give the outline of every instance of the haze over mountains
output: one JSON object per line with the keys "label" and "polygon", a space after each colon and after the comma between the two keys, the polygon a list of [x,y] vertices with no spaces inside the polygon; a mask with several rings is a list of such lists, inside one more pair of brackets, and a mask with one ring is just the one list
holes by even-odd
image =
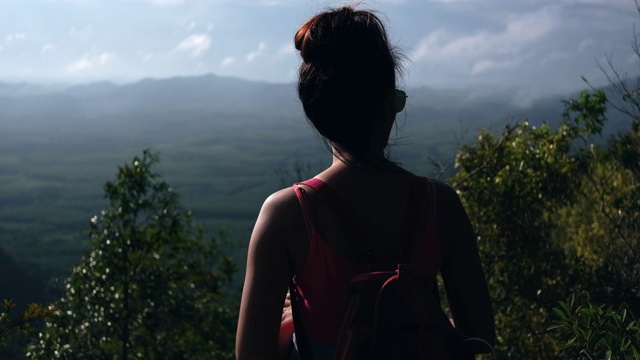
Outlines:
{"label": "haze over mountains", "polygon": [[[195,216],[212,230],[222,225],[231,227],[231,237],[245,243],[261,203],[269,193],[298,179],[278,177],[274,168],[289,168],[298,160],[308,163],[312,171],[327,162],[329,155],[307,124],[295,91],[295,84],[275,84],[208,75],[204,76],[156,80],[150,79],[122,85],[104,82],[67,87],[0,83],[0,246],[24,268],[43,279],[65,276],[68,267],[77,261],[85,249],[87,241],[86,230],[89,219],[108,204],[102,197],[102,184],[115,176],[117,166],[129,161],[147,146],[161,153],[161,162],[157,169],[182,196],[183,206],[194,210]],[[478,128],[490,126],[498,132],[506,121],[528,117],[532,123],[557,123],[561,117],[562,101],[571,97],[539,99],[526,108],[504,94],[465,91],[464,90],[406,89],[409,96],[406,110],[398,115],[399,125],[391,155],[414,171],[427,175],[433,174],[430,158],[446,161],[453,157],[458,142],[471,142]],[[616,117],[609,126],[615,128],[626,125]]]}
{"label": "haze over mountains", "polygon": [[[157,80],[147,79],[129,84],[121,85],[105,82],[67,87],[30,84],[0,84],[0,122],[6,147],[15,136],[32,141],[35,148],[51,143],[58,149],[89,141],[94,146],[130,145],[134,147],[149,146],[162,148],[177,141],[216,135],[224,133],[236,138],[247,133],[260,133],[263,140],[268,141],[270,132],[287,129],[295,130],[291,135],[306,138],[302,143],[307,147],[311,131],[306,127],[301,107],[296,97],[294,84],[275,84],[245,81],[236,78],[209,76]],[[403,125],[399,134],[409,144],[421,143],[420,152],[424,152],[422,139],[442,130],[449,132],[446,141],[452,138],[451,130],[459,131],[460,123],[465,127],[475,128],[510,118],[517,119],[525,115],[551,121],[547,116],[557,118],[562,108],[560,97],[537,102],[526,108],[517,105],[517,100],[488,91],[438,90],[419,88],[408,89],[409,97],[407,108],[399,117]],[[430,154],[437,157],[444,154]],[[27,145],[23,142],[14,145]]]}

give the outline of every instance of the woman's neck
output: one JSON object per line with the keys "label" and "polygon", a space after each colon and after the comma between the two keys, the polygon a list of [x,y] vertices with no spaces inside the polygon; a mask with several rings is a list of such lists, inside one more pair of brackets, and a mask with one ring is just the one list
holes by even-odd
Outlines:
{"label": "woman's neck", "polygon": [[343,167],[365,171],[380,172],[405,172],[407,171],[385,157],[383,149],[382,151],[376,153],[372,153],[365,157],[358,157],[354,156],[349,152],[339,147],[334,145],[332,149],[333,157],[332,167],[337,169]]}

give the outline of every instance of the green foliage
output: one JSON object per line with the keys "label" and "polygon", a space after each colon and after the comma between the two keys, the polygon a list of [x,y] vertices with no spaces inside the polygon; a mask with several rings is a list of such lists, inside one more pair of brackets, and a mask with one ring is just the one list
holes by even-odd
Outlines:
{"label": "green foliage", "polygon": [[570,130],[573,136],[579,136],[583,141],[588,142],[591,136],[595,134],[601,134],[606,119],[605,115],[606,109],[606,95],[601,89],[592,94],[587,91],[582,91],[577,100],[573,100],[565,101],[565,110],[563,114],[563,126]]}
{"label": "green foliage", "polygon": [[37,303],[30,303],[27,307],[18,317],[13,317],[12,311],[17,305],[10,299],[4,299],[2,303],[2,309],[0,312],[0,347],[6,345],[5,338],[7,335],[15,333],[26,333],[34,331],[29,326],[34,322],[45,317],[49,314],[49,309]]}
{"label": "green foliage", "polygon": [[[570,291],[580,291],[598,286],[599,282],[582,278],[578,264],[585,263],[567,248],[579,248],[567,242],[570,234],[591,244],[597,240],[591,236],[604,229],[589,229],[581,216],[573,216],[574,222],[567,223],[565,214],[582,211],[584,203],[598,204],[597,191],[588,190],[591,183],[590,177],[598,160],[606,158],[605,152],[590,140],[600,133],[605,122],[606,97],[602,91],[591,94],[583,91],[578,100],[568,101],[561,125],[555,130],[546,124],[537,128],[524,121],[509,126],[498,137],[487,131],[482,131],[474,144],[461,147],[455,160],[459,170],[452,180],[467,208],[478,235],[481,254],[495,307],[498,337],[497,351],[507,358],[553,358],[559,355],[555,339],[546,332],[553,306]],[[593,217],[600,216],[600,209],[587,206]]]}
{"label": "green foliage", "polygon": [[[638,359],[638,322],[633,317],[640,312],[640,172],[640,121],[636,110],[640,110],[639,91],[630,91],[624,84],[616,87],[623,103],[633,107],[622,112],[630,116],[632,126],[605,141],[597,141],[605,125],[608,100],[603,91],[583,91],[577,99],[566,101],[561,124],[556,130],[545,124],[537,128],[524,121],[508,126],[497,136],[488,131],[481,131],[475,143],[461,147],[456,158],[457,173],[452,180],[468,210],[478,234],[480,250],[495,308],[499,353],[506,358],[545,359],[549,358]],[[569,294],[585,294],[590,296],[580,306],[574,307],[573,295],[569,301],[557,303]]]}
{"label": "green foliage", "polygon": [[90,230],[92,249],[73,270],[64,287],[65,295],[56,304],[37,343],[29,349],[28,357],[35,359],[168,359],[233,358],[236,308],[227,304],[223,291],[237,269],[233,260],[220,254],[225,232],[220,233],[221,239],[206,240],[202,229],[191,220],[192,214],[181,207],[178,194],[151,169],[158,160],[158,156],[145,149],[142,157],[135,157],[131,163],[120,167],[116,180],[105,183],[104,190],[110,206],[91,219]]}
{"label": "green foliage", "polygon": [[583,300],[581,305],[576,305],[573,295],[566,301],[561,301],[559,307],[553,309],[556,318],[548,330],[564,331],[568,339],[561,348],[571,350],[570,354],[572,358],[595,359],[619,359],[640,360],[640,323],[625,309],[617,312],[607,308],[603,305],[596,305],[587,299]]}
{"label": "green foliage", "polygon": [[[565,225],[558,233],[558,238],[564,239],[563,246],[567,254],[571,255],[572,264],[583,277],[580,290],[590,295],[575,307],[574,295],[554,309],[554,322],[549,329],[554,331],[557,338],[565,341],[559,347],[568,356],[592,359],[640,359],[640,325],[634,315],[640,313],[640,227],[640,125],[640,81],[634,89],[630,89],[625,78],[608,62],[614,75],[606,77],[618,81],[612,86],[619,102],[609,102],[614,108],[629,116],[631,127],[610,138],[607,148],[593,152],[585,169],[577,203],[559,213],[558,222]],[[639,57],[637,38],[634,50]]]}
{"label": "green foliage", "polygon": [[5,299],[0,306],[0,359],[25,359],[25,349],[29,342],[36,338],[39,331],[42,327],[44,320],[50,312],[50,309],[37,303],[31,303],[19,310],[17,305],[10,299]]}

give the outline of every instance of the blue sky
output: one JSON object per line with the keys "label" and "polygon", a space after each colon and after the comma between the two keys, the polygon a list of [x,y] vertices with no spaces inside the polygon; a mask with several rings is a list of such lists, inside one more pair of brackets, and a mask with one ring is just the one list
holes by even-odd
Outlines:
{"label": "blue sky", "polygon": [[[265,0],[218,0],[202,1],[180,0],[67,0],[63,1],[27,0],[0,0],[0,82],[81,83],[106,80],[121,83],[134,81],[147,77],[162,78],[210,73],[271,82],[293,82],[299,60],[292,43],[293,34],[300,24],[319,10],[346,3],[341,1]],[[638,74],[639,62],[631,47],[635,22],[640,22],[634,0],[376,0],[360,2],[360,7],[379,10],[388,25],[391,38],[408,58],[405,86],[428,86],[434,88],[479,88],[491,91],[507,90],[520,93],[524,96],[566,92],[586,87],[579,77],[584,76],[596,84],[605,84],[605,79],[595,63],[611,56],[616,66],[632,75]]]}

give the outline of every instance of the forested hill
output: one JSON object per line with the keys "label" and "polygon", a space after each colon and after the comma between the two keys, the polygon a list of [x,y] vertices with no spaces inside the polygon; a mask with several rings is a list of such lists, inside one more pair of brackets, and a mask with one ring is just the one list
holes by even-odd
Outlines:
{"label": "forested hill", "polygon": [[[54,127],[59,129],[72,126],[83,126],[84,130],[100,130],[98,122],[107,120],[109,125],[116,125],[121,121],[136,129],[148,125],[151,120],[157,123],[170,119],[175,126],[197,117],[204,121],[213,121],[212,130],[225,125],[225,119],[217,119],[215,114],[252,114],[261,120],[255,126],[276,125],[280,121],[279,116],[300,118],[301,112],[293,83],[279,84],[247,81],[236,78],[205,75],[206,76],[163,79],[145,79],[134,83],[119,85],[108,82],[93,83],[66,87],[25,83],[0,83],[0,121],[4,132],[14,129],[35,130],[39,127]],[[408,89],[409,99],[405,116],[412,121],[406,124],[411,127],[425,123],[448,123],[457,125],[461,122],[466,126],[473,127],[502,122],[507,119],[519,119],[526,116],[535,122],[553,122],[559,119],[563,101],[576,95],[570,94],[556,95],[525,100],[508,92],[498,92],[491,89],[437,90],[423,87]]]}
{"label": "forested hill", "polygon": [[[307,125],[295,91],[295,84],[273,84],[210,75],[205,76],[157,80],[149,79],[129,84],[98,83],[68,87],[27,84],[0,84],[0,242],[0,246],[24,268],[43,279],[65,276],[69,266],[77,261],[85,248],[87,222],[106,205],[101,185],[115,175],[116,166],[128,161],[145,147],[151,147],[162,155],[159,170],[167,181],[182,195],[182,203],[212,230],[222,225],[232,228],[231,237],[241,242],[245,242],[263,199],[273,191],[295,179],[278,176],[274,169],[291,167],[298,158],[308,163],[311,172],[328,159],[325,150]],[[432,173],[431,158],[447,161],[452,158],[458,143],[472,140],[476,129],[489,126],[498,132],[506,121],[528,117],[532,123],[556,122],[561,118],[562,100],[570,98],[572,94],[533,101],[529,107],[521,107],[511,97],[488,91],[419,89],[406,89],[409,96],[406,110],[398,115],[399,131],[395,138],[392,156],[414,171],[428,175]],[[609,126],[617,127],[614,115]],[[3,274],[3,278],[11,278],[13,274]]]}
{"label": "forested hill", "polygon": [[18,265],[3,249],[0,249],[0,285],[0,301],[6,299],[10,299],[17,305],[19,310],[25,308],[30,302],[44,302],[50,299],[50,287],[42,280],[35,277],[23,268]]}

